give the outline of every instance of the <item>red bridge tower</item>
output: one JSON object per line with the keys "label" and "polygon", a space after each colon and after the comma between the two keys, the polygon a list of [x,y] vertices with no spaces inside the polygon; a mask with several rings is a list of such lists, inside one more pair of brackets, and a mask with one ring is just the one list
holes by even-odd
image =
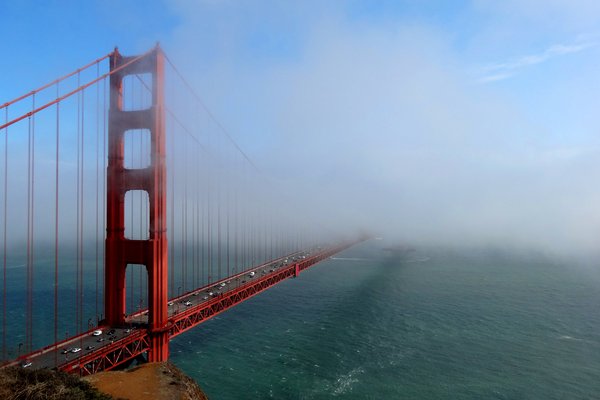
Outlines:
{"label": "red bridge tower", "polygon": [[[164,91],[164,54],[157,45],[147,56],[133,62],[134,57],[123,57],[116,48],[110,59],[111,70],[121,68],[110,76],[110,100],[108,140],[107,195],[107,227],[105,273],[105,322],[112,326],[124,325],[126,308],[126,269],[128,264],[145,264],[148,275],[148,319],[151,347],[148,357],[149,361],[165,361],[168,357],[168,267],[166,225],[166,185]],[[125,193],[131,190],[145,190],[149,199],[149,231],[147,240],[133,240],[125,238]],[[152,105],[148,109],[128,111],[123,111],[123,77],[135,74],[152,74]],[[125,132],[134,129],[147,129],[150,133],[150,166],[140,169],[128,169],[124,167],[124,140]]]}

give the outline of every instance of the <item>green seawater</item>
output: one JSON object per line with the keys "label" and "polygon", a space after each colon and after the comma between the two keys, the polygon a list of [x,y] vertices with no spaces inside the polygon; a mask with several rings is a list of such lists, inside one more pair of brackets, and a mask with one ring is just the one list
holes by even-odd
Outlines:
{"label": "green seawater", "polygon": [[304,272],[299,278],[286,281],[171,341],[172,360],[199,383],[211,399],[485,399],[600,399],[600,265],[578,260],[559,260],[538,254],[488,250],[459,250],[421,249],[406,255],[392,255],[381,250],[383,243],[373,240],[352,248]]}

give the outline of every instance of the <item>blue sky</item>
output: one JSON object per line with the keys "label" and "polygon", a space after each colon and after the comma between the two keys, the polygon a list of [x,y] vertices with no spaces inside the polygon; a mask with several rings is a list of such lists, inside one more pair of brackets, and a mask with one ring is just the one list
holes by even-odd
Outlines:
{"label": "blue sky", "polygon": [[[306,205],[330,204],[326,214],[359,223],[376,222],[377,227],[406,226],[397,236],[446,239],[450,236],[486,241],[509,240],[552,247],[558,243],[594,248],[600,235],[599,192],[593,185],[600,177],[600,170],[594,161],[600,159],[598,96],[600,92],[600,3],[592,0],[336,1],[235,1],[231,0],[169,1],[23,1],[1,1],[0,24],[3,55],[0,95],[5,101],[106,53],[116,45],[127,55],[142,52],[159,40],[217,116],[264,170],[283,182],[320,188],[324,197],[318,201],[306,198]],[[356,186],[366,193],[356,195]]]}

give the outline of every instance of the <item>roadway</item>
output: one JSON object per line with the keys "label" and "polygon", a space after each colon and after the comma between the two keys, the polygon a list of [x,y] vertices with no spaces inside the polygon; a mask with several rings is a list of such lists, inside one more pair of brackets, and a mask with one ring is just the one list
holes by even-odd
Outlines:
{"label": "roadway", "polygon": [[[99,326],[89,331],[38,351],[22,357],[8,365],[20,364],[24,368],[55,368],[72,362],[90,353],[97,352],[105,348],[108,350],[113,343],[140,335],[147,327],[148,309],[131,315],[126,320],[126,326],[115,327],[107,326]],[[188,309],[208,302],[212,299],[226,294],[269,274],[275,274],[281,269],[303,260],[322,249],[318,248],[294,253],[289,255],[252,268],[197,289],[170,300],[168,304],[168,314],[170,318],[182,313]],[[92,333],[96,330],[102,331],[97,336]]]}

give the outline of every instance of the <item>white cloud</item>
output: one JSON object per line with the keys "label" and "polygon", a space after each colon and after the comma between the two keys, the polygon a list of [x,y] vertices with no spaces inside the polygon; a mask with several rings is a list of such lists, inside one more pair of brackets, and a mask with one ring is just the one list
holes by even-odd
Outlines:
{"label": "white cloud", "polygon": [[553,58],[570,54],[578,53],[590,48],[598,46],[598,42],[594,41],[586,41],[586,42],[571,44],[572,45],[556,44],[548,47],[547,49],[540,53],[523,56],[511,61],[499,63],[490,64],[479,69],[478,74],[479,75],[478,82],[483,83],[493,82],[506,79],[511,77],[518,73],[522,69],[546,62]]}
{"label": "white cloud", "polygon": [[[242,142],[255,144],[249,150],[261,168],[279,179],[284,190],[303,204],[306,209],[319,210],[318,219],[345,226],[364,226],[411,241],[462,244],[497,243],[574,250],[595,248],[600,231],[600,215],[596,211],[600,192],[588,183],[600,179],[600,169],[594,166],[600,152],[596,147],[574,151],[570,143],[552,142],[527,113],[488,85],[472,85],[472,78],[463,74],[468,64],[453,50],[445,33],[421,25],[377,26],[366,24],[354,25],[337,17],[305,17],[302,45],[293,59],[271,64],[249,60],[241,67],[228,57],[208,65],[203,59],[190,56],[189,43],[179,43],[188,63],[187,71],[203,71],[193,78],[206,98]],[[542,52],[486,67],[482,74],[488,81],[504,79],[530,66],[595,46],[593,38],[583,38],[570,45],[552,45]],[[181,37],[195,38],[202,16],[188,12],[186,25],[180,28]],[[243,38],[244,27],[238,27]]]}

